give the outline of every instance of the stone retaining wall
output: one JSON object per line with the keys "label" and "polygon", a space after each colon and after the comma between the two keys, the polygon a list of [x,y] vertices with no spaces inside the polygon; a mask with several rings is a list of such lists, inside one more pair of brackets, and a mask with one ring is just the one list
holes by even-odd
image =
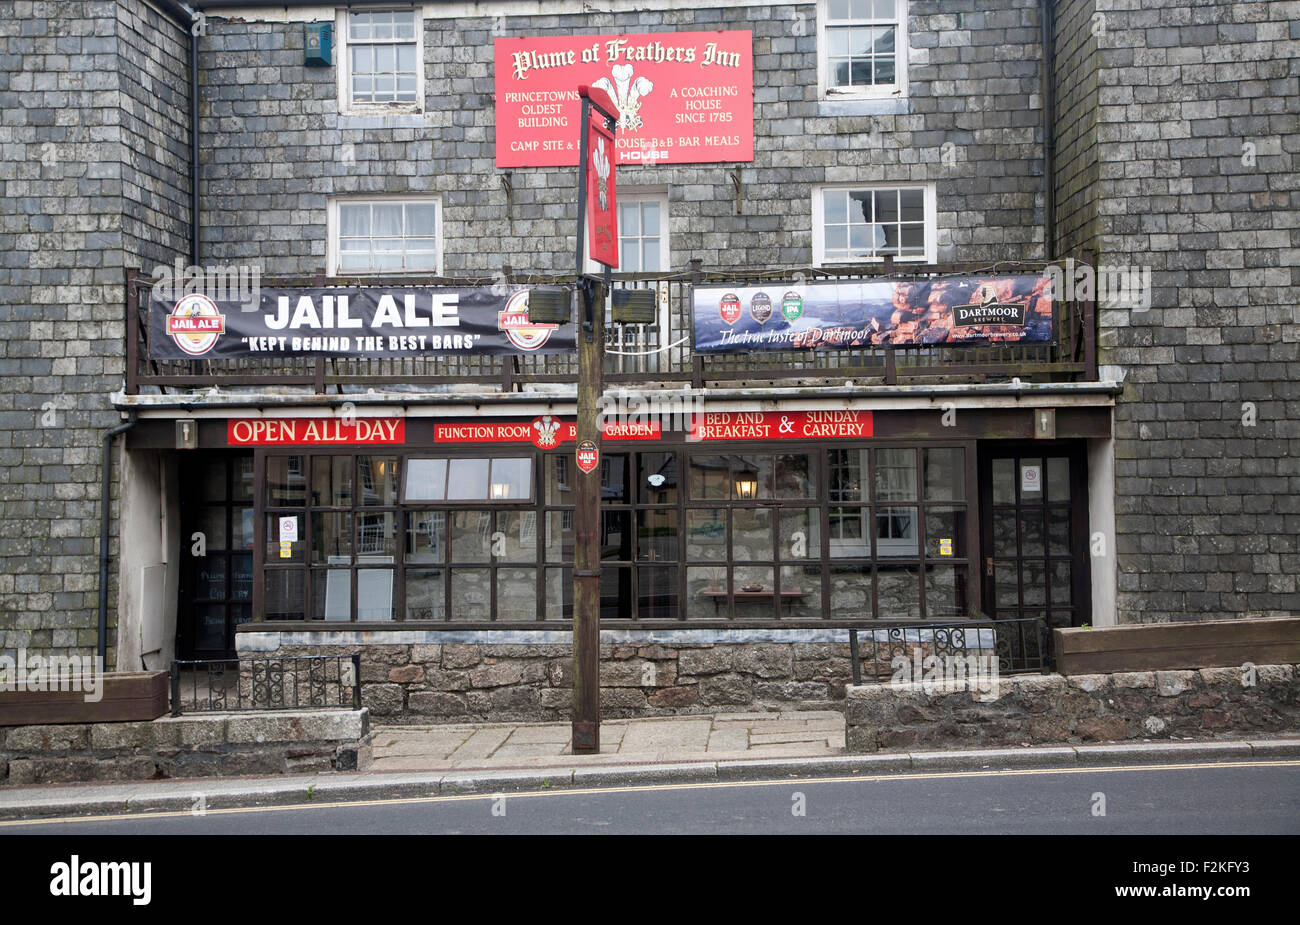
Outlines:
{"label": "stone retaining wall", "polygon": [[850,753],[929,748],[1054,744],[1142,739],[1191,739],[1300,730],[1300,665],[1256,666],[1253,680],[1238,668],[1081,675],[1027,675],[999,678],[995,688],[982,695],[978,679],[970,690],[964,681],[950,684],[946,689],[918,682],[849,686],[846,693],[846,744]]}
{"label": "stone retaining wall", "polygon": [[297,773],[364,769],[371,761],[371,739],[367,710],[353,711],[303,711],[257,714],[219,714],[165,717],[149,722],[21,726],[0,730],[0,783],[13,785],[112,780],[133,780]]}
{"label": "stone retaining wall", "polygon": [[[848,643],[654,644],[605,644],[600,647],[601,711],[608,718],[720,712],[835,708],[851,678]],[[571,647],[567,645],[473,644],[366,645],[362,651],[363,705],[387,724],[480,721],[561,721],[569,718],[572,693]],[[272,651],[241,652],[242,656],[281,657],[339,653],[337,646],[283,645]]]}

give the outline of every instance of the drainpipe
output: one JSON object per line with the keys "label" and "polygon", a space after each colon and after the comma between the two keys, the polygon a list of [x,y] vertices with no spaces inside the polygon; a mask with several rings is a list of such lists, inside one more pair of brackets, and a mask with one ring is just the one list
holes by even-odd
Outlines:
{"label": "drainpipe", "polygon": [[109,538],[111,525],[112,443],[114,437],[133,428],[136,423],[136,410],[130,410],[127,421],[111,429],[104,434],[101,467],[102,474],[99,573],[99,591],[97,653],[101,665],[105,665],[107,641]]}
{"label": "drainpipe", "polygon": [[1043,77],[1042,82],[1043,143],[1044,159],[1044,236],[1045,258],[1049,261],[1056,259],[1054,166],[1055,156],[1054,126],[1055,110],[1054,0],[1041,0],[1040,15],[1042,30]]}

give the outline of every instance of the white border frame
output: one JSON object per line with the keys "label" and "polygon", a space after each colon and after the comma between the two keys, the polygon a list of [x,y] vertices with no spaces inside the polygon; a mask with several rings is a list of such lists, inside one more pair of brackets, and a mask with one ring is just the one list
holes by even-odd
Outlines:
{"label": "white border frame", "polygon": [[326,275],[333,278],[342,275],[406,276],[427,271],[403,269],[399,270],[375,270],[341,271],[338,264],[339,203],[367,203],[371,202],[435,204],[436,264],[435,276],[443,277],[445,244],[443,234],[443,207],[442,196],[438,194],[407,193],[403,194],[370,194],[358,193],[327,196],[327,238]]}
{"label": "white border frame", "polygon": [[892,87],[878,86],[847,89],[830,87],[826,27],[829,16],[828,0],[817,0],[817,72],[819,100],[845,100],[907,98],[909,92],[908,69],[909,57],[908,0],[896,0],[896,60],[895,64],[896,82]]}
{"label": "white border frame", "polygon": [[824,252],[824,191],[831,190],[923,189],[924,195],[925,252],[923,256],[894,257],[895,263],[910,263],[933,264],[937,263],[937,193],[936,184],[932,182],[901,182],[897,183],[872,182],[868,183],[838,183],[815,185],[812,190],[812,265],[816,267],[883,263],[884,256],[827,261]]}
{"label": "white border frame", "polygon": [[425,72],[424,7],[421,3],[407,4],[396,2],[390,7],[361,7],[354,12],[413,11],[417,51],[416,55],[417,65],[416,98],[414,103],[399,102],[353,104],[350,92],[350,56],[348,52],[348,15],[354,11],[347,7],[338,8],[335,12],[335,40],[334,44],[337,96],[340,115],[422,114],[425,110]]}

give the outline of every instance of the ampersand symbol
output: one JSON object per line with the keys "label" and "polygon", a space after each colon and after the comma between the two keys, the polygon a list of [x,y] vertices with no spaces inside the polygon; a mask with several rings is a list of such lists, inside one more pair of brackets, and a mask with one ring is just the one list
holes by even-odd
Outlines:
{"label": "ampersand symbol", "polygon": [[793,425],[786,415],[782,415],[782,420],[778,427],[779,433],[793,433]]}

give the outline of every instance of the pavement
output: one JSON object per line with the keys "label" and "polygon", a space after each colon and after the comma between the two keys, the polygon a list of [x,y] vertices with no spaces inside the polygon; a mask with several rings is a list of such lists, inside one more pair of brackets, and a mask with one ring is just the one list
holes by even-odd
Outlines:
{"label": "pavement", "polygon": [[1300,757],[1300,736],[1207,741],[1151,742],[936,751],[908,751],[854,755],[844,754],[844,723],[839,712],[808,711],[789,713],[747,713],[605,721],[601,727],[601,753],[594,755],[571,754],[568,723],[509,723],[384,727],[374,728],[374,761],[365,771],[246,777],[40,785],[0,788],[0,821],[0,831],[18,821],[59,816],[97,816],[154,812],[190,813],[239,807],[389,800],[414,797],[729,781],[824,778],[868,774],[987,769],[1085,767],[1213,761],[1275,760]]}

